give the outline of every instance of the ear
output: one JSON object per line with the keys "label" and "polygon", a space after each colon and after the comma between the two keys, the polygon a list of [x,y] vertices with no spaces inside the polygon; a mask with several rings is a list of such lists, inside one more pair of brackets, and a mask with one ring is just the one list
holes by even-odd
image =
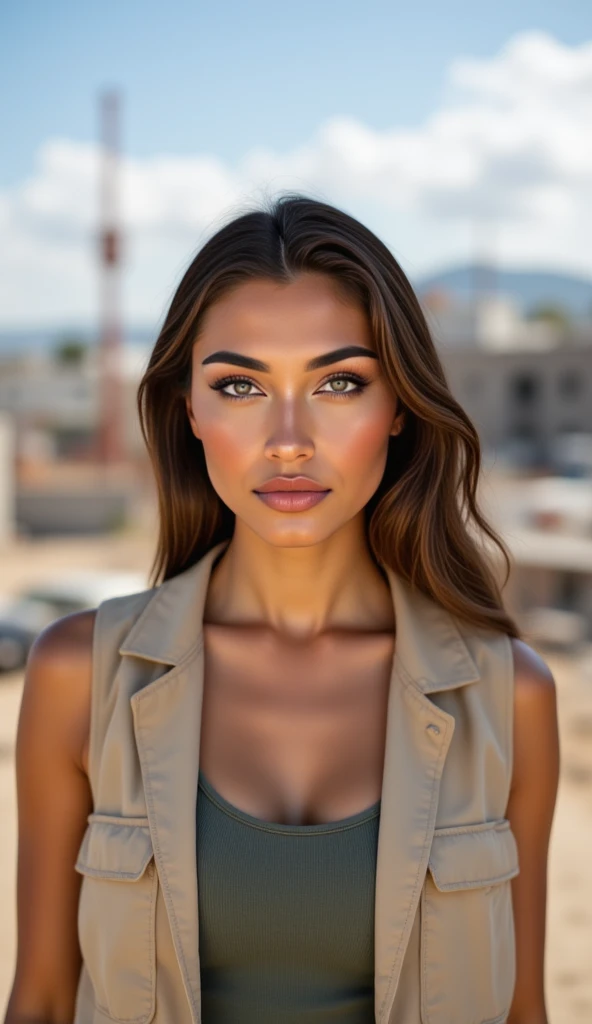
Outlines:
{"label": "ear", "polygon": [[405,423],[405,412],[400,412],[393,421],[390,432],[391,435],[394,436],[398,435],[404,427]]}
{"label": "ear", "polygon": [[188,416],[190,423],[191,428],[194,435],[197,439],[200,439],[198,430],[193,411],[191,404],[191,400],[188,394],[185,398],[185,403]]}

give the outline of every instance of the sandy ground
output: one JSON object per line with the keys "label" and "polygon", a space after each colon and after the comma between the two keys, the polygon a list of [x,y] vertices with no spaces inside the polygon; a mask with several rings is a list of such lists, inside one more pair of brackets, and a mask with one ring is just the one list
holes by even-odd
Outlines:
{"label": "sandy ground", "polygon": [[[592,1021],[592,818],[592,648],[570,657],[542,653],[557,679],[562,761],[560,786],[550,849],[546,975],[547,1000],[550,1024],[578,1024]],[[153,551],[153,538],[148,530],[107,538],[24,541],[0,551],[1,590],[15,592],[44,573],[83,566],[133,570],[148,573]],[[0,676],[0,1017],[2,1021],[12,979],[16,934],[14,886],[16,861],[16,821],[14,763],[14,738],[22,690],[22,672]]]}

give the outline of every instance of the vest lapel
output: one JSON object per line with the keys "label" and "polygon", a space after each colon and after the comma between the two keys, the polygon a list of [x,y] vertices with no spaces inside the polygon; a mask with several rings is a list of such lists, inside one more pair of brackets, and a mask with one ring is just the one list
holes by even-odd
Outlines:
{"label": "vest lapel", "polygon": [[204,662],[202,625],[207,586],[215,556],[228,542],[224,542],[211,549],[197,564],[159,587],[120,647],[119,653],[157,661],[172,667],[134,694],[130,701],[155,859],[168,915],[171,932],[194,1024],[201,1024],[201,1014],[196,837],[196,809]]}
{"label": "vest lapel", "polygon": [[395,610],[396,638],[387,709],[386,742],[377,855],[375,902],[375,1017],[377,1024],[388,1024],[410,935],[426,873],[437,813],[441,778],[454,730],[455,719],[429,699],[428,693],[460,686],[478,680],[479,672],[452,618],[439,606],[411,588],[385,566]]}
{"label": "vest lapel", "polygon": [[[436,818],[441,778],[454,730],[454,718],[429,699],[429,694],[476,681],[480,674],[452,617],[432,601],[412,589],[384,565],[393,600],[397,635],[390,681],[375,894],[375,1017],[378,1024],[388,1023],[426,871]],[[119,648],[119,653],[160,663],[167,668],[130,698],[154,852],[176,951],[194,1024],[201,1023],[201,1005],[196,840],[196,808],[204,666],[202,623],[207,588],[214,561],[228,544],[225,540],[209,550],[194,566],[159,586]]]}

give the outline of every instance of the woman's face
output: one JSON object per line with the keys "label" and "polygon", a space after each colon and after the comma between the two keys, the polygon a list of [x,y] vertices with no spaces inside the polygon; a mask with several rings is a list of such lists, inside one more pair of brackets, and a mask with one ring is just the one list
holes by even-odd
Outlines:
{"label": "woman's face", "polygon": [[[403,414],[397,415],[397,400],[388,387],[373,349],[369,325],[360,306],[339,296],[330,278],[320,274],[304,273],[287,285],[263,279],[242,283],[209,308],[202,323],[202,331],[192,353],[192,386],[186,405],[193,433],[203,444],[208,471],[214,489],[227,507],[260,537],[275,546],[305,546],[322,542],[360,513],[378,487],[385,468],[389,436],[401,429]],[[277,510],[257,495],[256,490],[275,476],[308,476],[329,492],[316,505],[298,510]]]}

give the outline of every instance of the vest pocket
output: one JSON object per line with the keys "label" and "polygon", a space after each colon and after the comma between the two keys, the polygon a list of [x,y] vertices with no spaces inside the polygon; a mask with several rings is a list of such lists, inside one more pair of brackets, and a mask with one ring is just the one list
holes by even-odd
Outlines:
{"label": "vest pocket", "polygon": [[508,820],[504,818],[497,821],[435,830],[424,887],[421,896],[421,1024],[502,1024],[508,1016],[515,986],[515,936],[510,879],[519,873],[517,845]]}
{"label": "vest pocket", "polygon": [[107,1017],[122,1024],[149,1024],[155,1013],[155,914],[157,886],[157,876],[147,818],[121,817],[91,813],[75,867],[83,875],[78,912],[78,932],[83,959],[93,986],[97,1008]]}

